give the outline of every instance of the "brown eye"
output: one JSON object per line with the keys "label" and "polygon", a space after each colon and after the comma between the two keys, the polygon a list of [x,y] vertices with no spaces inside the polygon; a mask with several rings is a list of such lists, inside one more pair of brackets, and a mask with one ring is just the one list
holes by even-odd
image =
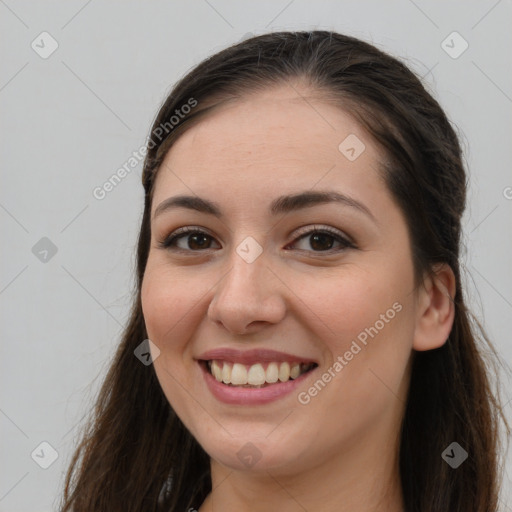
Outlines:
{"label": "brown eye", "polygon": [[331,249],[335,241],[333,236],[328,234],[322,233],[318,233],[309,236],[310,242],[311,247],[315,250],[327,250]]}
{"label": "brown eye", "polygon": [[185,237],[185,240],[188,240],[188,248],[193,250],[209,248],[209,246],[211,239],[208,235],[205,235],[201,233],[195,234],[190,234]]}
{"label": "brown eye", "polygon": [[160,247],[168,249],[173,249],[187,251],[198,251],[212,249],[211,244],[214,239],[208,234],[200,230],[187,228],[183,228],[176,231],[160,243]]}
{"label": "brown eye", "polygon": [[[310,230],[298,237],[292,245],[296,246],[299,242],[306,246],[298,249],[301,250],[317,252],[323,252],[341,250],[348,248],[355,248],[354,244],[339,233],[328,228],[324,228],[320,229],[316,228]],[[338,244],[337,248],[334,246]]]}

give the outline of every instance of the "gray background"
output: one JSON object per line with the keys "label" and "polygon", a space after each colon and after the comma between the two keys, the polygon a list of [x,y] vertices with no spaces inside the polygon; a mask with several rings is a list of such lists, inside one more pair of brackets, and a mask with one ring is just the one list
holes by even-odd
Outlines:
{"label": "gray background", "polygon": [[[468,296],[504,360],[511,362],[510,325],[512,302],[511,157],[512,59],[511,0],[467,1],[262,1],[201,0],[186,2],[83,1],[37,2],[0,0],[1,74],[0,82],[2,185],[0,192],[0,224],[3,238],[0,283],[1,338],[0,453],[0,512],[53,511],[81,418],[88,411],[127,318],[134,265],[134,246],[142,209],[141,163],[101,201],[93,197],[93,189],[103,184],[145,141],[155,112],[173,83],[200,60],[251,33],[290,29],[331,29],[360,37],[403,59],[420,75],[460,130],[470,175],[469,207],[465,219],[465,262]],[[42,469],[30,455],[45,440],[58,451],[58,459],[47,469]],[[441,44],[455,30],[470,44],[466,51],[454,59]],[[45,60],[31,46],[33,41],[48,50],[51,43],[38,37],[45,30],[60,46]],[[511,511],[510,478],[512,463],[509,459],[502,509]],[[45,447],[37,449],[35,459],[48,464],[51,453]],[[57,248],[56,254],[44,253],[46,236]],[[452,38],[447,42],[457,54],[464,42]],[[512,395],[509,384],[504,390],[506,402]]]}

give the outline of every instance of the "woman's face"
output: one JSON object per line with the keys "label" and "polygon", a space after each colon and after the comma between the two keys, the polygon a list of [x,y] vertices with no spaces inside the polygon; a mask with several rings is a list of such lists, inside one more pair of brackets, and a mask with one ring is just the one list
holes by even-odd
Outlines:
{"label": "woman's face", "polygon": [[371,456],[396,444],[409,377],[409,362],[418,315],[407,223],[380,176],[379,163],[384,158],[367,133],[345,112],[310,95],[307,90],[282,86],[224,106],[184,133],[170,149],[157,175],[151,214],[151,246],[142,287],[142,302],[148,337],[161,350],[153,365],[166,398],[191,433],[216,462],[234,469],[275,470],[273,474],[303,471],[354,452]]}

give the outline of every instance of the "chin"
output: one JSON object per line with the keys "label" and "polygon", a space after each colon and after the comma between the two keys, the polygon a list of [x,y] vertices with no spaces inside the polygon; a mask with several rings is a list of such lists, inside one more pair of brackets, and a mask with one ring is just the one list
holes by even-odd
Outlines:
{"label": "chin", "polygon": [[304,460],[305,452],[305,440],[296,438],[289,435],[289,427],[279,435],[272,431],[266,424],[264,428],[257,428],[253,426],[243,425],[238,433],[235,428],[230,432],[232,435],[223,430],[212,436],[211,432],[195,437],[210,457],[222,465],[233,470],[261,472],[270,471],[283,471],[287,473],[296,471]]}

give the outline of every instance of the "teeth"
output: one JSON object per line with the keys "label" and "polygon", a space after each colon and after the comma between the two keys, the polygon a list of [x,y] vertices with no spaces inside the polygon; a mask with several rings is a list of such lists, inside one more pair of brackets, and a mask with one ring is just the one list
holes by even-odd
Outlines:
{"label": "teeth", "polygon": [[242,385],[247,384],[248,374],[245,366],[239,363],[235,363],[232,368],[231,377],[230,383],[234,385]]}
{"label": "teeth", "polygon": [[247,383],[251,385],[261,385],[265,383],[266,379],[266,373],[261,364],[256,364],[251,366],[247,375]]}
{"label": "teeth", "polygon": [[290,378],[292,379],[296,379],[300,374],[300,364],[294,364],[291,366],[290,373]]}
{"label": "teeth", "polygon": [[232,368],[229,363],[225,363],[223,364],[222,373],[222,381],[227,384],[231,383]]}
{"label": "teeth", "polygon": [[285,362],[284,362],[280,364],[279,370],[278,377],[281,382],[285,382],[289,380],[290,376],[290,367],[289,363]]}
{"label": "teeth", "polygon": [[220,382],[222,381],[223,369],[222,369],[217,361],[212,361],[210,366],[211,372],[216,379],[216,380]]}
{"label": "teeth", "polygon": [[239,363],[232,363],[214,360],[208,362],[208,367],[211,373],[217,381],[236,386],[249,387],[253,386],[262,387],[268,384],[273,384],[279,382],[286,382],[291,379],[296,379],[303,373],[311,369],[313,365],[304,363],[274,362],[268,363],[266,371],[263,364],[259,363],[249,366]]}
{"label": "teeth", "polygon": [[271,362],[267,367],[265,380],[269,383],[276,383],[278,380],[279,371],[279,367],[278,363],[274,362]]}

